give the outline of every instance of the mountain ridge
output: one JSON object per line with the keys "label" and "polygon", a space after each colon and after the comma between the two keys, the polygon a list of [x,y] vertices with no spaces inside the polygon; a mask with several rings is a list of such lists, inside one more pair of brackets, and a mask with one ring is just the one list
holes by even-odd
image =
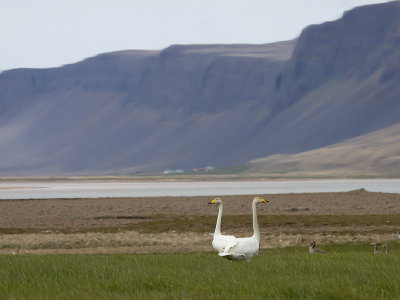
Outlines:
{"label": "mountain ridge", "polygon": [[[213,46],[201,47],[201,53],[187,58],[172,52],[189,47],[173,46],[165,52],[139,52],[125,52],[114,54],[102,54],[75,64],[48,70],[14,70],[0,75],[0,95],[5,94],[2,98],[2,126],[0,130],[0,152],[5,159],[0,164],[2,173],[17,172],[22,169],[54,174],[74,172],[88,173],[122,169],[132,172],[143,171],[159,171],[165,168],[202,166],[203,162],[196,162],[196,155],[207,157],[207,150],[198,153],[193,148],[186,154],[182,149],[198,143],[195,132],[200,136],[213,135],[212,140],[225,133],[218,123],[218,117],[225,117],[232,124],[242,116],[236,110],[237,106],[249,111],[257,104],[242,102],[240,98],[249,97],[255,102],[262,102],[274,78],[271,70],[280,68],[282,62],[274,58],[268,61],[269,53],[260,57],[246,58],[247,48],[254,52],[256,45],[242,46],[233,49],[240,57],[235,59],[229,51],[228,56],[204,52],[205,48],[222,48]],[[25,87],[21,90],[15,87],[9,96],[2,87],[10,77],[14,80],[22,78]],[[261,45],[260,48],[270,50],[274,56],[274,46],[286,48],[288,60],[294,42],[283,42],[282,45]],[[245,91],[239,83],[249,76],[257,76],[262,80],[258,83],[248,79],[249,86]],[[182,163],[175,157],[177,152],[194,163]],[[227,67],[232,73],[228,79],[220,75]],[[217,159],[210,159],[209,164],[218,164]],[[237,82],[233,88],[225,89],[233,82]],[[159,153],[165,154],[166,159],[159,159]],[[135,160],[134,166],[130,165],[129,160]],[[177,132],[187,138],[178,138]],[[10,100],[7,104],[7,95]]]}
{"label": "mountain ridge", "polygon": [[400,20],[400,1],[355,8],[338,20],[307,27],[296,40],[259,45],[174,45],[160,51],[126,50],[101,54],[77,63],[49,69],[21,69],[5,71],[0,74],[0,175],[121,174],[159,172],[165,169],[190,169],[209,165],[218,167],[242,164],[255,159],[275,154],[292,154],[320,148],[391,126],[399,122],[400,108]]}

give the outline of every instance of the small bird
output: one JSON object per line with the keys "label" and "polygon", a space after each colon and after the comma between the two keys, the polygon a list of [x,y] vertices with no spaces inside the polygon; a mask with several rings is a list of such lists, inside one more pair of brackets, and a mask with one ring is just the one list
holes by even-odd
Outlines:
{"label": "small bird", "polygon": [[378,247],[377,243],[373,243],[369,244],[374,246],[374,253],[377,254],[382,254],[382,252],[377,250],[378,248],[376,247]]}
{"label": "small bird", "polygon": [[385,248],[385,253],[388,254],[389,254],[389,248],[387,243],[385,243],[380,246],[384,248]]}
{"label": "small bird", "polygon": [[14,255],[18,255],[20,248],[20,247],[18,244],[16,251],[12,251],[13,256]]}
{"label": "small bird", "polygon": [[311,241],[309,249],[309,251],[311,254],[316,253],[325,253],[325,251],[321,249],[317,248],[315,248],[316,244],[315,241]]}

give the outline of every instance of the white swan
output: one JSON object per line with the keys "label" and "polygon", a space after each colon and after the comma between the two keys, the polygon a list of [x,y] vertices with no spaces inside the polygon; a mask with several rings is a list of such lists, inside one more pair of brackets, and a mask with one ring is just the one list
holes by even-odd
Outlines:
{"label": "white swan", "polygon": [[214,233],[214,237],[212,243],[213,248],[219,253],[224,251],[226,245],[236,239],[234,236],[224,235],[221,234],[221,223],[223,208],[222,200],[220,198],[216,198],[209,202],[209,204],[218,204],[219,210],[218,214],[217,221]]}
{"label": "white swan", "polygon": [[258,224],[256,208],[256,204],[261,203],[265,203],[270,202],[260,197],[255,197],[252,204],[253,220],[253,227],[254,233],[252,237],[244,238],[236,238],[229,241],[226,246],[223,252],[218,253],[220,254],[218,255],[231,260],[242,260],[249,261],[253,256],[259,252],[260,238],[260,233]]}

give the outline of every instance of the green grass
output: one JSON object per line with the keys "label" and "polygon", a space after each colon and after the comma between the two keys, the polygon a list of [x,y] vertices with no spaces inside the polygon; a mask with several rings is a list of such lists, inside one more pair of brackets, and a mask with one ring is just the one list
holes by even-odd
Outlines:
{"label": "green grass", "polygon": [[227,261],[213,253],[120,255],[52,255],[34,256],[30,255],[8,256],[0,256],[0,299],[197,299],[378,299],[400,299],[400,244],[392,243],[390,255],[374,255],[370,246],[366,244],[358,245],[326,246],[327,253],[323,255],[310,255],[305,248],[294,248],[263,250],[263,254],[256,257],[249,263]]}

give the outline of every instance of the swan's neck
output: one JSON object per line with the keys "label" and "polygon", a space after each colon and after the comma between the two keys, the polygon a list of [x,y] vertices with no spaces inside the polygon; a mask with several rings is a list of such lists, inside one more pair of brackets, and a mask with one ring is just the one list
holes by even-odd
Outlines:
{"label": "swan's neck", "polygon": [[214,234],[220,235],[221,233],[221,223],[223,208],[223,204],[221,203],[219,203],[219,209],[217,221]]}
{"label": "swan's neck", "polygon": [[254,200],[252,204],[253,220],[253,228],[254,232],[253,236],[256,237],[257,240],[260,241],[260,233],[258,224],[256,208],[256,203]]}

